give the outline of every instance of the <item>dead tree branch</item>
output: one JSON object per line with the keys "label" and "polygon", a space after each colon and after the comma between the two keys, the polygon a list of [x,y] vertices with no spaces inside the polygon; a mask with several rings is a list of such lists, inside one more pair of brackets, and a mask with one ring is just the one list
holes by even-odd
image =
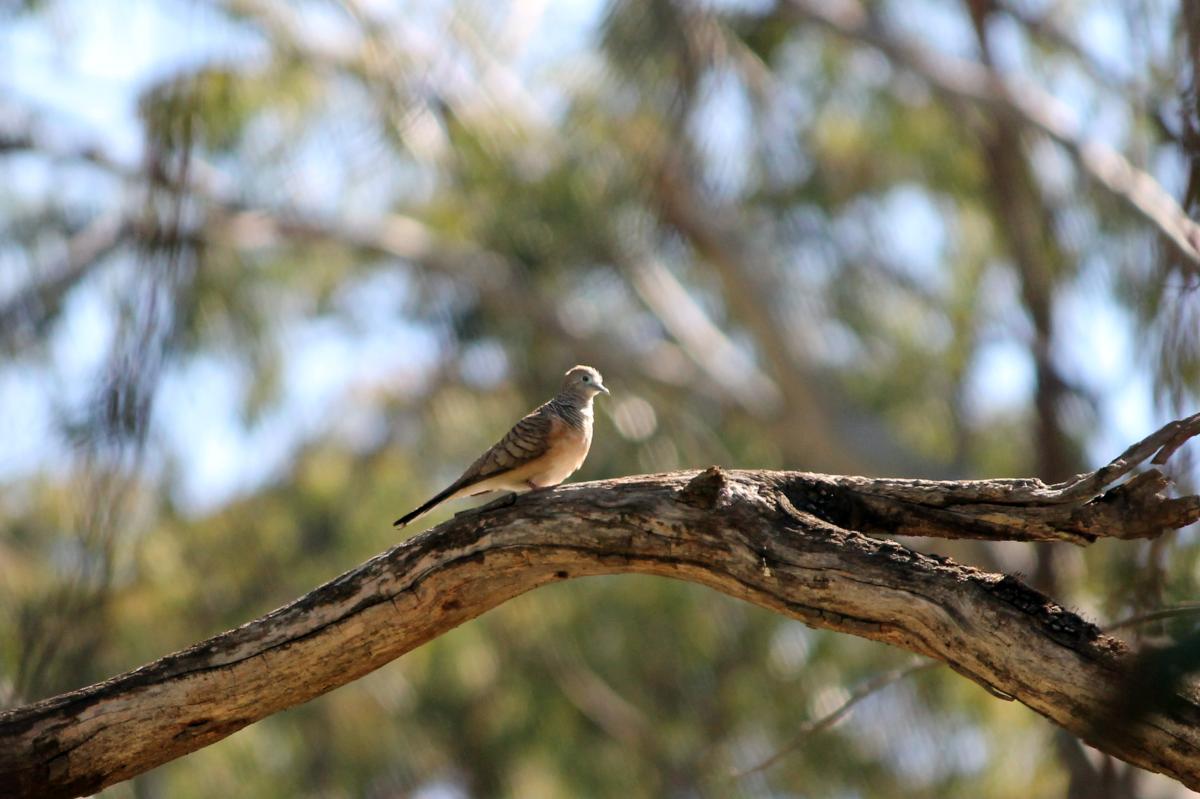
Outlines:
{"label": "dead tree branch", "polygon": [[1102,751],[1200,789],[1200,692],[1193,685],[1175,695],[1169,709],[1120,726],[1105,722],[1134,661],[1127,646],[1010,577],[980,571],[861,534],[878,532],[992,539],[1087,541],[1099,537],[1135,538],[1200,519],[1200,497],[1169,499],[1157,492],[1166,480],[1154,469],[1113,486],[1145,459],[1171,451],[1200,428],[1200,416],[1169,425],[1097,472],[1051,487],[1037,480],[945,482],[866,479],[787,472],[710,470],[643,476],[565,486],[524,496],[508,506],[468,512],[419,535],[258,620],[105,682],[0,714],[0,796],[57,797],[91,793],[219,740],[249,724],[352,681],[519,594],[552,582],[598,574],[641,573],[692,581],[816,626],[881,641],[942,662],[991,691],[1014,698]]}

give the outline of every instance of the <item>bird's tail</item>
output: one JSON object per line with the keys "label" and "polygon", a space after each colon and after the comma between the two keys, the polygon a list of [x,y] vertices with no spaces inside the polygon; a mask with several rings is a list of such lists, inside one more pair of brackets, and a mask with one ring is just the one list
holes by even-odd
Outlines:
{"label": "bird's tail", "polygon": [[437,494],[421,505],[398,519],[394,522],[393,526],[397,528],[402,528],[432,510],[441,503],[453,497],[456,492],[462,487],[456,482]]}

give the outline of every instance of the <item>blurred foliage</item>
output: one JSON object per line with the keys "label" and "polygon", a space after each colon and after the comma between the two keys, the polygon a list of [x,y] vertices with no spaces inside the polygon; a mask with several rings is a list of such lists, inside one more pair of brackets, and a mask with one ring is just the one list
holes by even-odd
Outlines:
{"label": "blurred foliage", "polygon": [[[937,477],[1036,475],[1052,481],[1092,465],[1104,428],[1128,428],[1126,380],[1141,379],[1149,415],[1192,408],[1200,383],[1195,265],[1181,261],[1129,208],[1082,175],[1069,153],[988,107],[951,102],[878,51],[813,24],[805,3],[616,0],[597,9],[534,3],[387,3],[260,0],[156,1],[156,14],[179,14],[236,45],[144,80],[137,108],[138,157],[110,155],[102,130],[80,134],[69,118],[0,94],[0,398],[50,419],[34,468],[9,468],[0,502],[0,703],[19,704],[103,678],[257,617],[396,542],[387,522],[445,484],[580,361],[600,367],[615,395],[601,400],[596,443],[579,479],[712,464]],[[688,584],[606,577],[556,585],[515,600],[364,679],[103,794],[107,796],[649,796],[976,797],[1170,795],[1166,785],[1065,741],[1041,718],[940,668],[905,679],[862,702],[844,723],[810,735],[769,768],[753,770],[875,676],[909,663],[904,652],[818,631]],[[866,4],[875,29],[921,48],[964,55],[1061,91],[1117,147],[1180,197],[1185,163],[1196,164],[1196,15],[1185,2],[885,0]],[[1102,542],[1085,551],[962,542],[921,544],[987,568],[1017,572],[1094,618],[1110,620],[1196,597],[1200,547],[1187,531],[1152,543]],[[54,38],[83,7],[77,0],[5,4],[0,23]],[[1194,616],[1131,628],[1162,646],[1194,639]],[[204,481],[229,472],[234,486],[206,502],[191,495]],[[222,430],[208,409],[224,402],[237,411]],[[304,404],[333,382],[333,400]]]}

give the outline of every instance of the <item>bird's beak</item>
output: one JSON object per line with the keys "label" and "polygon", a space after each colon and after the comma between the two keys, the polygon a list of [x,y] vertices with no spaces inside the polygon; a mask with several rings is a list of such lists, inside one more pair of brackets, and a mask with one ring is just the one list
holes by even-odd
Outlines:
{"label": "bird's beak", "polygon": [[603,393],[607,395],[611,395],[609,389],[602,384],[597,384],[597,389]]}

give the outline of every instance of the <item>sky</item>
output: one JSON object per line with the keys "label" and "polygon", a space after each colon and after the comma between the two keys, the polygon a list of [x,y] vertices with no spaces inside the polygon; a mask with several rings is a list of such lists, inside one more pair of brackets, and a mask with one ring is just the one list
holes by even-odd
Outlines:
{"label": "sky", "polygon": [[[376,420],[341,418],[346,393],[431,369],[437,355],[436,340],[388,312],[386,297],[404,286],[383,285],[361,292],[364,323],[351,328],[326,320],[293,325],[284,334],[283,403],[247,431],[240,421],[241,385],[227,363],[209,357],[169,371],[158,398],[153,429],[181,459],[183,507],[202,513],[282,472],[296,446],[338,423],[347,435],[369,435]],[[55,123],[53,134],[70,142],[92,142],[120,161],[136,165],[142,144],[135,110],[141,90],[184,66],[212,61],[262,58],[263,45],[255,36],[227,23],[200,2],[91,1],[50,3],[50,15],[0,22],[0,127],[15,108],[43,110]],[[93,383],[77,378],[97,371],[112,327],[100,284],[72,294],[63,325],[53,343],[53,371],[28,362],[0,366],[0,482],[61,466],[70,454],[55,432],[54,409],[84,403]],[[1107,285],[1076,285],[1063,299],[1061,355],[1069,375],[1102,397],[1101,418],[1090,452],[1098,464],[1163,422],[1133,338],[1131,319],[1106,299]],[[526,2],[519,7],[539,23],[523,39],[518,71],[528,77],[585,46],[604,6],[597,0],[574,3]],[[971,381],[972,407],[980,416],[1003,413],[1026,403],[1033,385],[1033,368],[1017,331],[994,337],[976,362]],[[936,277],[944,233],[938,210],[921,191],[895,191],[886,235],[917,276]],[[1085,88],[1068,80],[1052,88],[1102,139],[1120,143],[1120,120]],[[1089,46],[1099,60],[1119,71],[1130,38],[1115,15],[1100,15],[1085,24]],[[736,151],[742,131],[718,90],[705,138],[712,149]],[[953,52],[965,46],[961,21],[920,0],[922,33],[936,30],[938,43]],[[52,174],[34,159],[10,159],[4,174],[19,187],[39,191],[60,190],[46,185]],[[21,267],[0,259],[0,299]],[[532,94],[540,103],[553,104],[553,93],[537,83]],[[1003,55],[1018,69],[1025,56],[1013,45]],[[328,173],[315,152],[310,181]],[[738,182],[737,159],[728,159],[727,181]],[[88,191],[87,176],[72,190]]]}

